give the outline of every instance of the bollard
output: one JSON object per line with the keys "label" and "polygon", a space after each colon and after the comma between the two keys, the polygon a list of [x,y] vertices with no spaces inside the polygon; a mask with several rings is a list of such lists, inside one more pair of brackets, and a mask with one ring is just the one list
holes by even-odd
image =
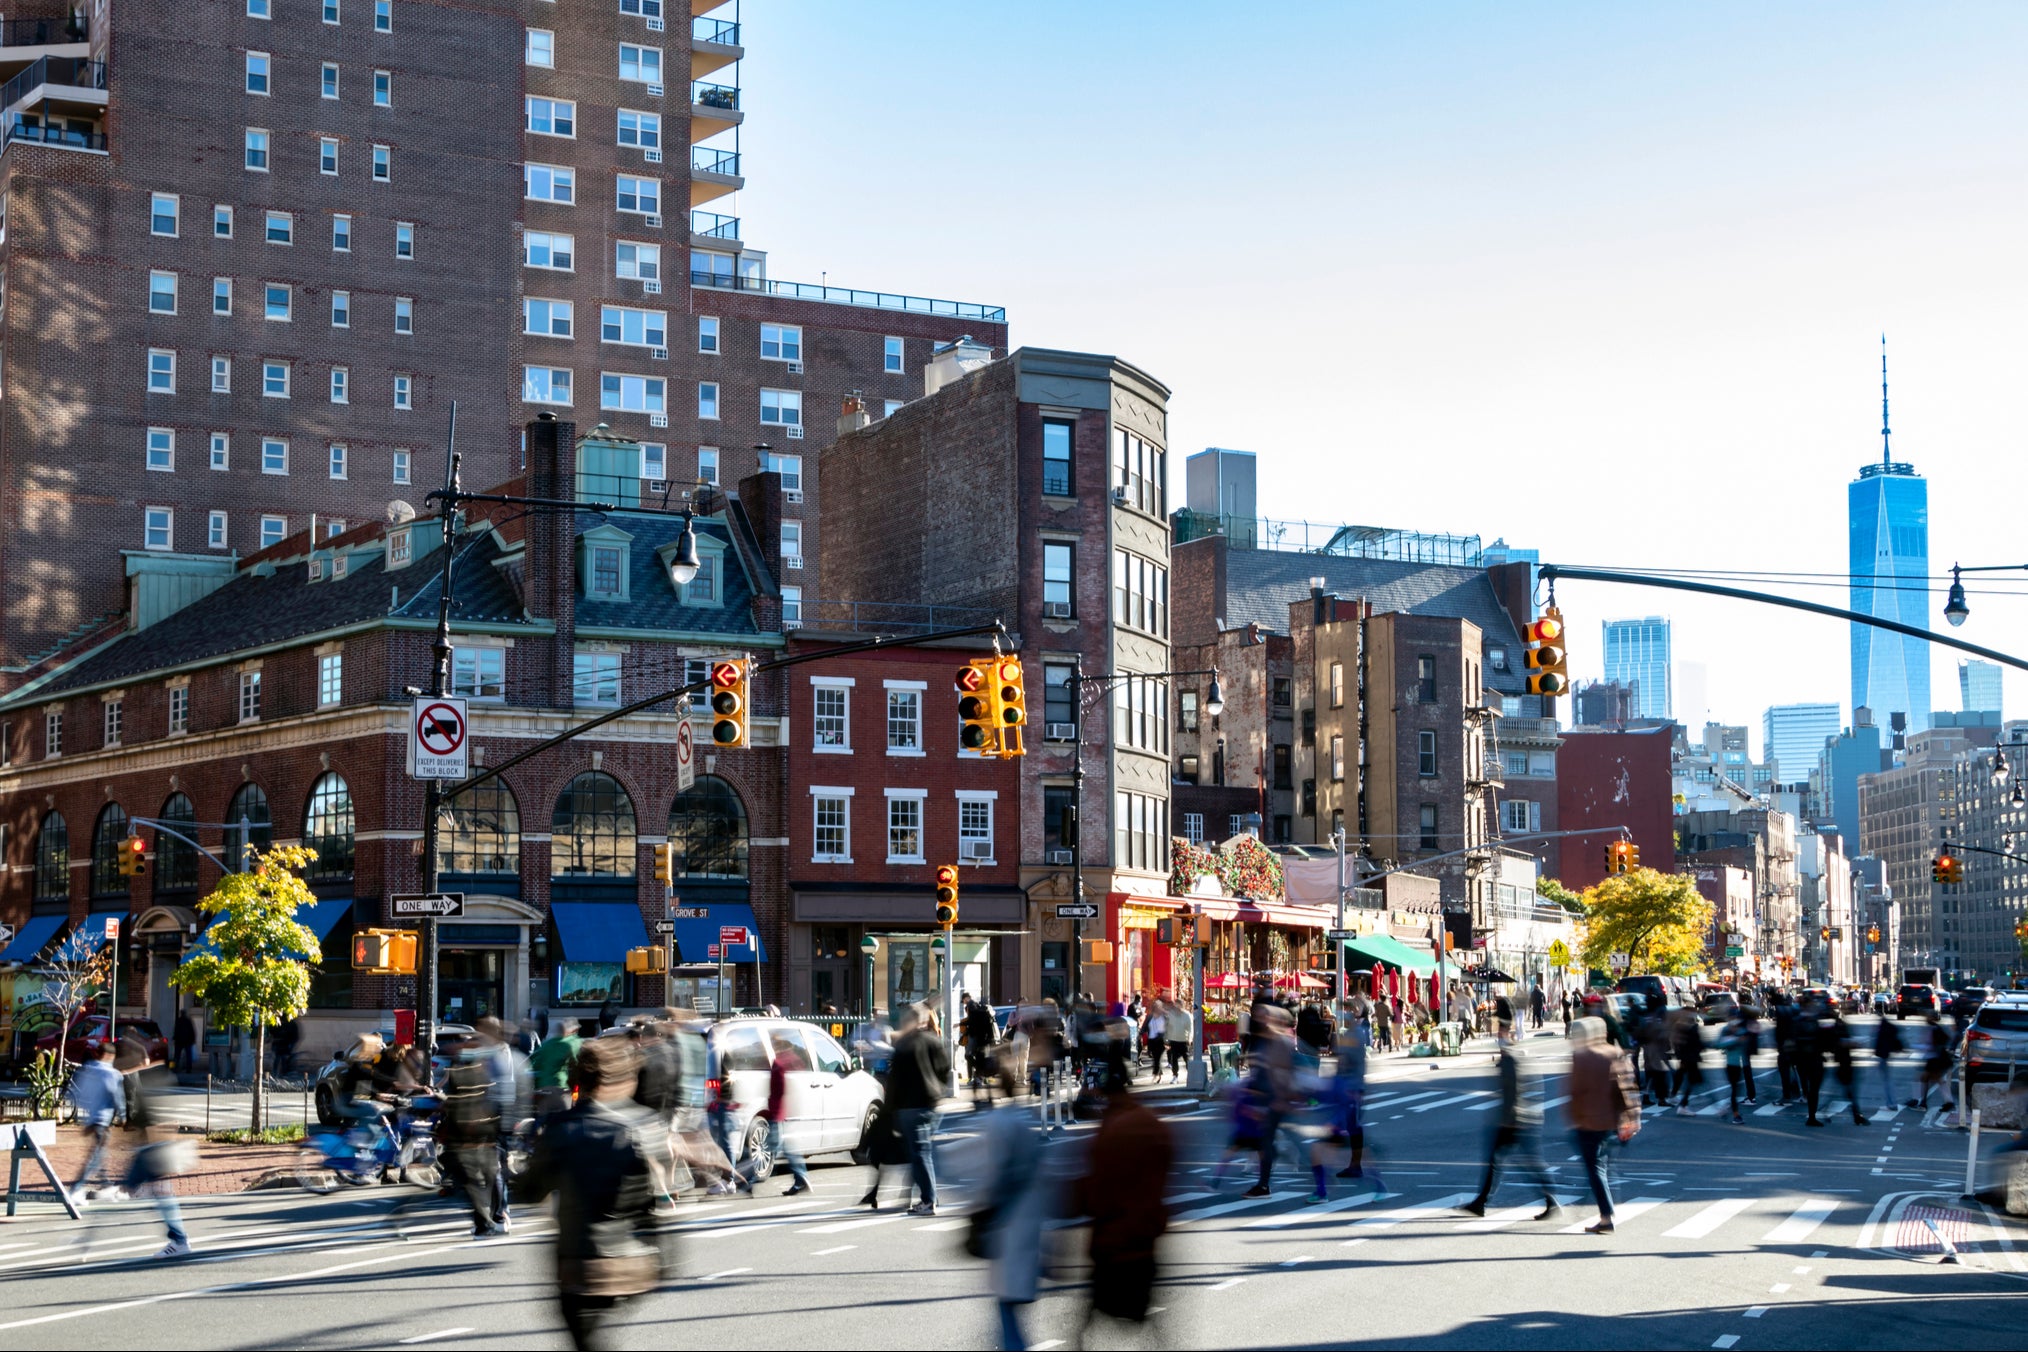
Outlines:
{"label": "bollard", "polygon": [[205,1134],[208,1139],[211,1132],[212,1084],[213,1076],[208,1070],[206,1080],[205,1128]]}
{"label": "bollard", "polygon": [[1972,1109],[1970,1116],[1970,1128],[1963,1197],[1969,1199],[1976,1197],[1976,1172],[1979,1138],[1981,1126],[1979,1109]]}

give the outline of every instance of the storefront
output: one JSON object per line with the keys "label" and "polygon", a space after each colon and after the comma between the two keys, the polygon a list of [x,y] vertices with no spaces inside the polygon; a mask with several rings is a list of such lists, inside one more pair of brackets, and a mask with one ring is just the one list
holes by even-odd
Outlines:
{"label": "storefront", "polygon": [[1335,912],[1319,907],[1229,898],[1193,897],[1187,901],[1200,926],[1200,941],[1204,946],[1207,1041],[1229,1040],[1237,1034],[1240,1013],[1251,999],[1255,980],[1264,974],[1277,989],[1317,995],[1325,994],[1329,984],[1309,974],[1313,959],[1324,957],[1324,932],[1334,924]]}
{"label": "storefront", "polygon": [[[933,899],[918,892],[850,891],[840,888],[799,890],[792,895],[787,954],[781,963],[788,995],[786,1013],[831,1013],[892,1018],[893,1012],[940,995],[945,986],[944,956],[932,943],[942,932],[934,923]],[[1026,895],[1014,887],[989,888],[973,885],[963,888],[959,921],[951,940],[951,980],[958,990],[993,1004],[1013,1003],[1020,990],[1020,932],[1025,928],[1029,909]]]}
{"label": "storefront", "polygon": [[1172,942],[1162,943],[1162,922],[1188,914],[1189,899],[1108,891],[1102,903],[1102,927],[1096,933],[1113,945],[1113,960],[1104,970],[1103,1000],[1109,1008],[1113,1002],[1130,1002],[1136,993],[1175,990],[1179,977],[1187,968],[1187,951],[1178,946],[1175,927],[1171,925]]}

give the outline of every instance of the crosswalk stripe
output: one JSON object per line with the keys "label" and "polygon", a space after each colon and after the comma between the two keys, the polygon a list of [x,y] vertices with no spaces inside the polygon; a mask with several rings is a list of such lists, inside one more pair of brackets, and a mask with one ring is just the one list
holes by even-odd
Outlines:
{"label": "crosswalk stripe", "polygon": [[891,1223],[905,1218],[906,1213],[895,1213],[890,1215],[877,1216],[800,1229],[795,1233],[827,1235],[883,1224]]}
{"label": "crosswalk stripe", "polygon": [[1321,1203],[1310,1204],[1298,1209],[1248,1221],[1240,1228],[1278,1228],[1307,1220],[1320,1215],[1329,1214],[1374,1202],[1396,1197],[1401,1194],[1391,1192],[1359,1193]]}
{"label": "crosswalk stripe", "polygon": [[1453,1096],[1440,1098],[1435,1102],[1420,1105],[1409,1110],[1415,1113],[1421,1113],[1458,1104],[1489,1095],[1491,1091],[1471,1091]]}
{"label": "crosswalk stripe", "polygon": [[1562,1095],[1542,1101],[1541,1108],[1545,1113],[1568,1102],[1570,1095]]}
{"label": "crosswalk stripe", "polygon": [[1774,1102],[1756,1109],[1755,1116],[1763,1117],[1775,1115],[1781,1113],[1788,1105],[1778,1102]]}
{"label": "crosswalk stripe", "polygon": [[1879,1110],[1873,1115],[1876,1120],[1883,1121],[1892,1121],[1901,1114],[1903,1108],[1897,1105]]}
{"label": "crosswalk stripe", "polygon": [[1170,1219],[1173,1227],[1238,1211],[1260,1207],[1297,1198],[1303,1194],[1291,1192],[1275,1192],[1266,1197],[1242,1198],[1185,1212]]}
{"label": "crosswalk stripe", "polygon": [[1369,1100],[1363,1105],[1369,1109],[1377,1109],[1395,1106],[1437,1096],[1445,1091],[1432,1090],[1419,1093],[1403,1094],[1391,1094]]}
{"label": "crosswalk stripe", "polygon": [[1355,1224],[1356,1230],[1367,1231],[1391,1228],[1408,1220],[1428,1218],[1433,1214],[1452,1210],[1473,1198],[1473,1193],[1460,1192],[1409,1207],[1377,1213],[1370,1217],[1360,1219]]}
{"label": "crosswalk stripe", "polygon": [[1468,1106],[1464,1111],[1473,1112],[1482,1112],[1491,1110],[1501,1106],[1499,1100],[1496,1096],[1487,1102]]}
{"label": "crosswalk stripe", "polygon": [[[1641,1197],[1616,1206],[1614,1220],[1615,1228],[1665,1203],[1667,1198]],[[1591,1222],[1581,1221],[1559,1229],[1561,1234],[1582,1234]]]}
{"label": "crosswalk stripe", "polygon": [[1217,1195],[1214,1191],[1204,1190],[1186,1192],[1163,1198],[1165,1204],[1171,1207]]}
{"label": "crosswalk stripe", "polygon": [[1731,1218],[1752,1205],[1752,1198],[1726,1198],[1712,1202],[1691,1218],[1664,1232],[1664,1237],[1694,1239],[1706,1237]]}
{"label": "crosswalk stripe", "polygon": [[1845,1112],[1852,1106],[1849,1100],[1839,1100],[1824,1106],[1821,1111],[1821,1115],[1828,1116],[1835,1116]]}
{"label": "crosswalk stripe", "polygon": [[[1537,1203],[1501,1210],[1484,1219],[1477,1219],[1461,1224],[1456,1228],[1465,1232],[1488,1232],[1506,1228],[1518,1222],[1532,1219],[1542,1210],[1541,1203]],[[1577,1200],[1575,1193],[1556,1196],[1556,1201],[1561,1206],[1569,1206]]]}
{"label": "crosswalk stripe", "polygon": [[1837,1203],[1831,1199],[1808,1198],[1792,1214],[1767,1233],[1760,1242],[1764,1244],[1802,1243],[1835,1211]]}

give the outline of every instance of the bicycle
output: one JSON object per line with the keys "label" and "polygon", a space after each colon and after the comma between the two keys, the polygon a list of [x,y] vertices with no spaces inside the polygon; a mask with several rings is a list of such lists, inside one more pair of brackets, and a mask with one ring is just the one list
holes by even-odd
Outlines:
{"label": "bicycle", "polygon": [[[391,1172],[397,1181],[433,1189],[440,1186],[442,1178],[431,1115],[441,1104],[434,1096],[415,1095],[396,1098],[394,1120],[391,1125],[383,1114],[372,1128],[346,1126],[311,1134],[297,1156],[296,1173],[299,1184],[310,1192],[329,1193],[342,1184],[359,1188],[384,1181]],[[354,1133],[369,1130],[371,1138],[362,1142]]]}

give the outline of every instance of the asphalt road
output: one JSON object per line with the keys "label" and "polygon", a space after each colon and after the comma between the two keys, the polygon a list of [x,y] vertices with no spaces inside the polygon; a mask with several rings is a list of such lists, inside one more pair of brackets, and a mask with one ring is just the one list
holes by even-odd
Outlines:
{"label": "asphalt road", "polygon": [[[1614,1165],[1621,1228],[1611,1237],[1576,1233],[1592,1215],[1556,1102],[1567,1059],[1560,1037],[1527,1045],[1551,1117],[1544,1153],[1570,1209],[1556,1223],[1531,1222],[1538,1201],[1516,1181],[1505,1181],[1483,1223],[1454,1210],[1476,1187],[1494,1094],[1487,1057],[1383,1063],[1373,1075],[1368,1128],[1386,1194],[1337,1184],[1327,1205],[1306,1204],[1307,1179],[1287,1168],[1265,1202],[1241,1197],[1250,1177],[1214,1183],[1225,1112],[1167,1091],[1148,1092],[1183,1144],[1152,1330],[1099,1329],[1087,1346],[1265,1347],[1770,1348],[1854,1347],[2019,1348],[2028,1295],[2028,1228],[1961,1201],[1966,1137],[1915,1111],[1876,1112],[1872,1125],[1805,1129],[1800,1109],[1753,1112],[1735,1126],[1721,1112],[1654,1113]],[[28,1347],[565,1347],[551,1295],[547,1217],[524,1208],[511,1239],[470,1242],[464,1216],[401,1187],[322,1198],[276,1192],[197,1200],[185,1209],[197,1252],[185,1260],[151,1261],[163,1235],[149,1208],[94,1207],[81,1227],[42,1215],[0,1224],[0,1345]],[[615,1347],[996,1347],[997,1328],[982,1266],[961,1254],[965,1178],[977,1175],[975,1124],[962,1115],[947,1119],[943,1151],[950,1214],[932,1220],[854,1208],[866,1171],[843,1164],[815,1166],[815,1195],[786,1201],[768,1184],[759,1198],[691,1204],[680,1215],[682,1277],[633,1305],[612,1336]],[[1025,1321],[1034,1347],[1075,1345],[1082,1312],[1082,1232],[1069,1224],[1051,1233],[1052,1279]],[[1053,1170],[1075,1171],[1089,1129],[1075,1126],[1048,1147]],[[1936,1219],[1965,1257],[1945,1266],[1924,1218]],[[397,1235],[389,1215],[404,1200],[413,1214]],[[1724,1091],[1716,1085],[1695,1106],[1710,1110]]]}

